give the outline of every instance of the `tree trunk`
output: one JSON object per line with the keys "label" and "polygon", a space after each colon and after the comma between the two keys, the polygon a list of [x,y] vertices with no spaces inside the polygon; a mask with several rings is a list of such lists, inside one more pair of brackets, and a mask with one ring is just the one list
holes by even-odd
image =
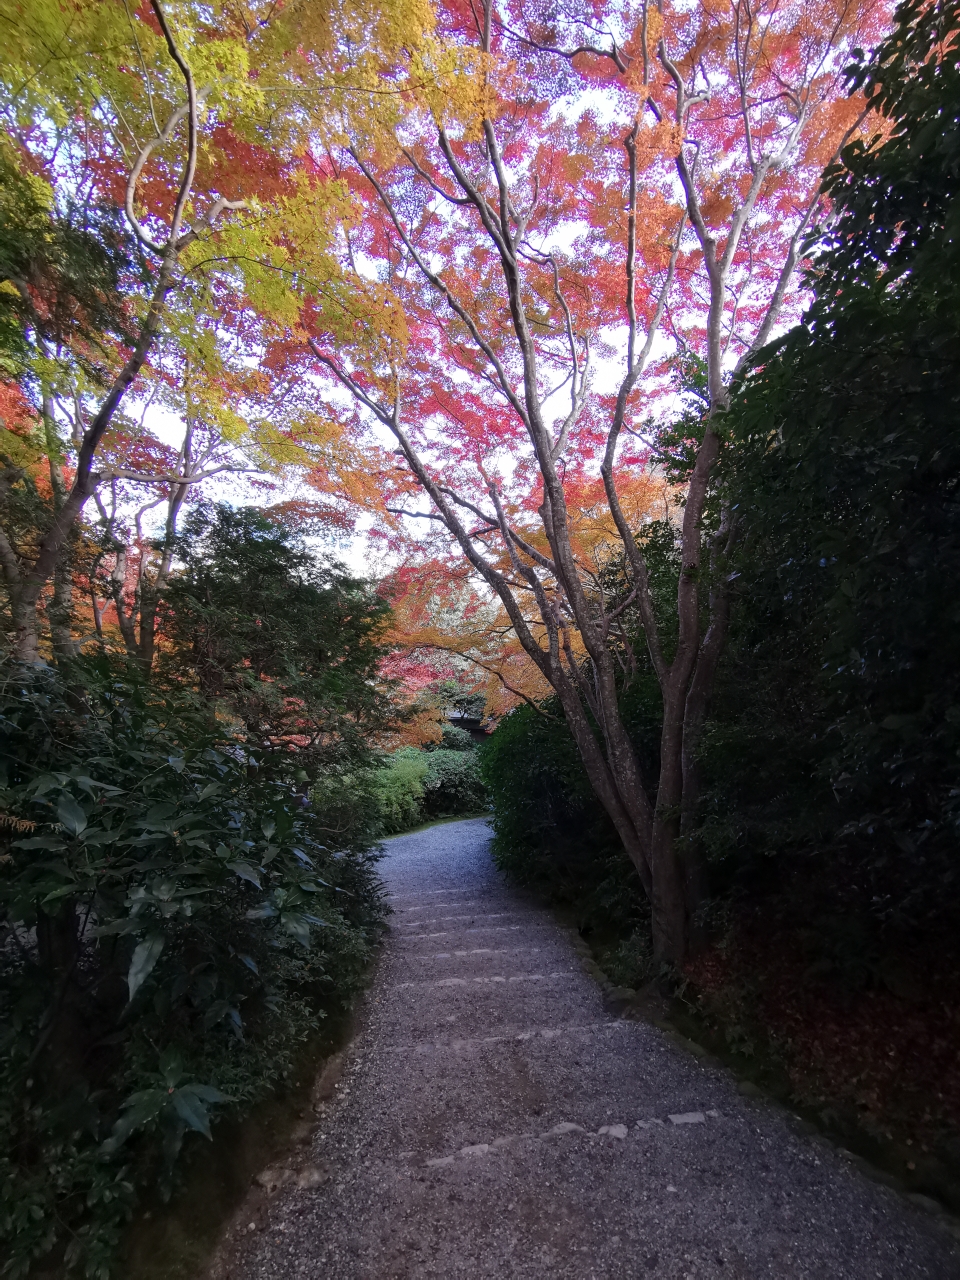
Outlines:
{"label": "tree trunk", "polygon": [[138,655],[137,633],[135,624],[139,608],[139,599],[136,598],[128,613],[122,594],[126,578],[127,548],[122,548],[117,554],[115,567],[111,577],[111,592],[114,603],[118,625],[128,656],[135,659]]}
{"label": "tree trunk", "polygon": [[639,832],[623,799],[626,789],[623,779],[617,777],[611,768],[594,734],[579,697],[568,680],[559,680],[557,692],[569,727],[576,743],[588,778],[595,793],[611,819],[648,895],[652,894],[652,881],[646,833]]}
{"label": "tree trunk", "polygon": [[660,748],[660,769],[653,829],[651,836],[651,858],[653,873],[652,925],[654,956],[659,963],[675,967],[683,963],[687,953],[688,915],[683,868],[678,849],[683,788],[682,749],[686,687],[682,671],[671,675],[663,690],[663,719]]}
{"label": "tree trunk", "polygon": [[14,651],[19,661],[28,664],[40,663],[39,640],[39,622],[35,595],[28,596],[21,590],[11,594],[11,608],[14,631]]}
{"label": "tree trunk", "polygon": [[[149,675],[155,658],[157,615],[162,595],[169,580],[173,565],[173,548],[177,530],[177,519],[189,488],[187,484],[174,486],[169,500],[161,560],[152,583],[143,582],[141,588],[139,640],[137,646],[137,657],[145,675]],[[189,449],[193,426],[189,426],[181,457],[181,464],[186,474],[190,474],[194,471]]]}
{"label": "tree trunk", "polygon": [[46,610],[50,626],[53,653],[56,660],[68,660],[76,656],[79,649],[79,642],[74,639],[72,627],[73,595],[73,584],[71,546],[72,539],[67,539],[53,575],[53,591]]}
{"label": "tree trunk", "polygon": [[682,795],[680,824],[681,856],[684,863],[689,924],[688,948],[694,953],[702,950],[706,943],[705,929],[696,914],[707,895],[705,865],[696,831],[701,789],[699,750],[720,659],[726,642],[730,605],[730,585],[725,579],[726,559],[735,530],[735,523],[725,509],[711,549],[711,587],[709,599],[710,620],[700,648],[685,702],[682,749]]}
{"label": "tree trunk", "polygon": [[176,238],[174,234],[162,261],[137,343],[83,435],[78,449],[73,484],[61,502],[56,503],[54,518],[42,536],[34,562],[21,577],[19,611],[15,640],[17,657],[23,662],[38,661],[38,627],[36,612],[43,589],[54,574],[64,547],[99,479],[92,470],[100,443],[126,394],[137,378],[158,332],[160,319],[168,294],[173,287],[172,268],[176,252]]}
{"label": "tree trunk", "polygon": [[[636,869],[651,904],[654,958],[660,964],[676,970],[696,945],[695,914],[702,902],[703,882],[697,848],[681,839],[681,818],[683,799],[682,718],[674,707],[665,710],[660,781],[652,824],[647,829],[640,829],[629,811],[629,800],[635,800],[635,772],[615,769],[594,735],[582,706],[571,703],[568,689],[567,696],[558,693],[591,786],[612,821],[626,851]],[[605,720],[620,719],[618,710],[606,708]]]}
{"label": "tree trunk", "polygon": [[653,867],[652,920],[652,937],[654,958],[657,963],[678,970],[686,958],[688,946],[688,917],[684,869],[678,852],[679,816],[674,808],[658,806],[651,842],[651,858]]}

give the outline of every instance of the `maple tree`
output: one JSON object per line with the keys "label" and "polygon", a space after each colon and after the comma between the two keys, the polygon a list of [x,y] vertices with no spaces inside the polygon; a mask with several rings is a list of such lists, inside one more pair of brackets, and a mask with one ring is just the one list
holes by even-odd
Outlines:
{"label": "maple tree", "polygon": [[[306,306],[302,318],[318,368],[328,379],[324,413],[386,431],[402,460],[380,471],[385,511],[402,524],[414,516],[426,521],[428,554],[464,557],[476,586],[498,602],[524,654],[559,700],[589,777],[651,898],[656,958],[674,966],[686,955],[700,892],[696,848],[678,837],[696,802],[696,748],[729,611],[724,557],[737,533],[737,515],[711,500],[711,479],[722,452],[729,379],[800,307],[794,268],[819,206],[821,174],[865,118],[865,102],[844,91],[842,69],[856,46],[872,43],[886,16],[875,0],[818,0],[811,4],[717,0],[696,4],[602,3],[550,6],[451,2],[438,8],[438,40],[460,91],[451,97],[411,86],[408,110],[391,138],[357,138],[329,150],[331,168],[364,204],[364,219],[339,228],[341,277],[355,292],[335,326]],[[678,354],[703,366],[703,402],[686,445],[689,464],[667,522],[678,544],[678,587],[668,610],[654,597],[647,554],[649,511],[630,497],[649,471],[649,420],[664,396],[669,358]],[[635,664],[649,664],[659,684],[663,712],[658,776],[644,776],[620,711],[621,689]],[[584,540],[584,513],[592,510],[598,534]],[[410,501],[417,491],[431,500],[425,512]]]}
{"label": "maple tree", "polygon": [[[285,369],[265,348],[294,318],[304,280],[317,292],[331,277],[323,228],[350,215],[350,192],[315,160],[313,151],[346,122],[373,137],[376,122],[363,114],[399,50],[415,49],[431,35],[432,15],[427,3],[374,4],[361,0],[203,5],[155,0],[135,8],[119,0],[2,0],[0,23],[5,49],[0,96],[6,225],[0,257],[0,329],[5,377],[16,379],[34,410],[32,432],[4,417],[0,492],[15,501],[39,476],[50,500],[27,538],[0,536],[0,554],[19,657],[32,662],[39,656],[37,605],[53,579],[53,648],[70,649],[71,538],[86,503],[104,484],[153,485],[174,517],[183,492],[201,482],[210,470],[184,466],[190,445],[155,469],[163,451],[131,413],[131,399],[164,407],[252,455],[253,466],[320,468],[335,445],[323,423],[287,390]],[[373,101],[388,117],[400,87]],[[140,650],[145,661],[151,644],[148,624]]]}

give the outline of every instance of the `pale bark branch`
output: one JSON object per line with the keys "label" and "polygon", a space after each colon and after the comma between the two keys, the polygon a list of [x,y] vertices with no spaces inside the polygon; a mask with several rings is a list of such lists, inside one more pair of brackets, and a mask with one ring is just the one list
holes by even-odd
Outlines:
{"label": "pale bark branch", "polygon": [[[821,201],[821,193],[819,188],[808,203],[789,243],[787,253],[775,287],[761,324],[755,336],[737,363],[735,373],[740,373],[756,353],[766,344],[783,308],[790,282],[794,274],[804,236]],[[867,106],[858,116],[856,120],[844,134],[831,158],[830,164],[835,163],[847,144],[864,122],[871,110]]]}
{"label": "pale bark branch", "polygon": [[423,276],[445,299],[450,307],[468,329],[473,339],[495,370],[499,387],[512,407],[526,425],[527,416],[522,402],[513,390],[502,364],[490,344],[483,338],[478,326],[469,312],[458,300],[439,275],[431,270],[417,248],[383,187],[369,168],[355,151],[351,149],[350,153],[365,176],[374,188],[389,217],[408,252]]}
{"label": "pale bark branch", "polygon": [[524,648],[538,665],[542,665],[543,655],[527,625],[508,581],[503,574],[477,551],[473,538],[457,517],[441,487],[431,476],[399,422],[396,405],[392,412],[387,412],[345,371],[340,368],[311,338],[308,342],[318,360],[333,373],[345,388],[394,434],[411,469],[442,515],[447,526],[470,562],[501,600]]}

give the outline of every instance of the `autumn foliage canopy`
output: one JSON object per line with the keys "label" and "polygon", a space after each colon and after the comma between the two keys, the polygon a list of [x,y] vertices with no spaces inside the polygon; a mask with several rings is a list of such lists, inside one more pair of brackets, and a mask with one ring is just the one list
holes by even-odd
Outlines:
{"label": "autumn foliage canopy", "polygon": [[[761,5],[726,1],[692,6],[635,4],[541,9],[534,5],[441,5],[430,57],[445,68],[446,83],[411,76],[404,88],[406,111],[375,138],[351,137],[327,152],[332,175],[349,186],[357,214],[338,229],[339,286],[351,300],[337,324],[324,321],[308,293],[301,321],[326,390],[325,414],[395,450],[378,462],[382,528],[397,541],[414,536],[435,561],[451,560],[490,603],[486,623],[507,641],[499,663],[468,635],[460,644],[517,697],[547,685],[557,694],[591,779],[653,899],[655,937],[666,960],[681,958],[697,894],[695,872],[676,853],[681,813],[696,802],[692,760],[727,622],[723,559],[737,533],[735,513],[710,506],[710,486],[722,449],[729,380],[801,305],[796,270],[805,236],[821,209],[821,174],[866,120],[865,102],[845,91],[842,71],[856,47],[874,41],[885,14],[876,3]],[[699,372],[700,412],[690,426],[687,469],[679,487],[650,463],[651,424],[668,409],[672,375],[683,366]],[[622,680],[649,661],[660,684],[664,709],[659,779],[644,778],[619,712]],[[644,530],[659,515],[675,530],[681,568],[677,598],[665,617],[651,590]]]}
{"label": "autumn foliage canopy", "polygon": [[[396,597],[408,614],[410,653],[442,648],[473,660],[508,700],[557,694],[588,773],[654,903],[654,931],[664,960],[681,959],[698,897],[696,870],[676,852],[682,816],[697,804],[693,761],[729,611],[724,559],[739,534],[737,514],[713,499],[730,379],[801,307],[797,269],[805,236],[822,212],[821,174],[867,120],[864,99],[848,94],[842,72],[857,48],[874,44],[887,15],[880,1],[537,4],[465,0],[434,5],[301,4],[127,9],[45,1],[30,24],[8,11],[13,67],[22,69],[11,107],[18,181],[40,212],[51,184],[119,214],[100,293],[57,329],[56,279],[40,249],[9,285],[33,345],[19,355],[47,436],[54,516],[33,544],[2,548],[22,656],[37,654],[35,607],[51,577],[61,614],[68,613],[65,568],[70,530],[93,494],[113,538],[116,508],[102,502],[104,486],[149,485],[167,504],[167,535],[151,584],[141,539],[132,597],[117,557],[111,572],[119,622],[139,608],[142,636],[124,639],[149,665],[153,603],[166,579],[178,508],[194,485],[237,463],[296,474],[312,488],[289,511],[347,524],[361,511],[406,567],[408,584]],[[653,671],[664,704],[659,772],[648,777],[621,718],[620,695],[641,667]],[[159,451],[125,413],[144,392],[186,420],[180,454]],[[674,406],[679,377],[695,396],[678,471],[652,457],[655,427]],[[653,525],[672,529],[680,572],[675,599],[667,604],[652,590],[648,546]],[[79,84],[86,73],[98,99],[88,127]],[[20,485],[26,469],[14,458],[4,483]]]}

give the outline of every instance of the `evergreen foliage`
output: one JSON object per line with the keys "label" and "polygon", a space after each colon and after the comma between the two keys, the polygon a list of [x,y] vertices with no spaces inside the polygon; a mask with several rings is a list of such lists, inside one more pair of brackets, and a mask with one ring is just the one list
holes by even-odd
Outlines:
{"label": "evergreen foliage", "polygon": [[955,4],[902,6],[894,33],[869,63],[853,71],[892,122],[890,137],[850,148],[828,185],[840,209],[815,265],[817,300],[802,324],[766,353],[736,393],[730,416],[730,448],[724,483],[746,531],[735,565],[744,586],[706,755],[713,786],[704,835],[727,864],[746,866],[787,851],[815,862],[831,913],[849,910],[904,931],[940,927],[956,917],[960,676],[955,583],[960,565],[960,324],[960,279],[954,275],[960,77],[957,73],[960,14]]}
{"label": "evergreen foliage", "polygon": [[416,748],[408,747],[396,751],[375,774],[372,783],[377,810],[384,835],[395,834],[409,829],[423,822],[424,781],[427,771],[426,754]]}
{"label": "evergreen foliage", "polygon": [[481,775],[490,799],[494,832],[493,853],[498,866],[519,883],[532,886],[563,907],[572,910],[583,932],[615,936],[628,934],[648,918],[648,909],[636,872],[622,848],[612,823],[589,785],[574,743],[551,700],[539,712],[521,705],[504,718],[480,750]]}
{"label": "evergreen foliage", "polygon": [[25,1275],[36,1260],[96,1277],[110,1274],[124,1223],[144,1188],[172,1189],[181,1153],[223,1113],[238,1113],[288,1075],[295,1054],[330,1007],[347,1004],[361,983],[384,915],[372,848],[383,824],[369,779],[377,763],[368,738],[393,723],[389,688],[377,679],[387,608],[370,586],[316,560],[275,522],[251,509],[195,509],[181,544],[182,568],[163,600],[162,661],[148,678],[140,664],[101,653],[48,667],[6,660],[0,669],[0,1019],[2,1239],[7,1275]]}
{"label": "evergreen foliage", "polygon": [[444,728],[444,742],[453,741],[456,745],[422,749],[406,747],[394,752],[372,776],[372,787],[381,834],[387,835],[401,832],[433,819],[473,814],[486,808],[487,799],[474,744],[467,734],[452,725]]}
{"label": "evergreen foliage", "polygon": [[232,509],[224,505],[193,510],[176,545],[182,568],[168,587],[163,625],[179,665],[186,658],[201,697],[220,704],[236,718],[244,739],[262,755],[296,752],[300,767],[311,770],[357,764],[368,757],[367,738],[388,724],[394,712],[382,683],[372,679],[384,650],[382,636],[389,609],[370,584],[350,577],[340,565],[319,563],[288,531],[270,517],[251,508]]}
{"label": "evergreen foliage", "polygon": [[190,1132],[208,1137],[215,1114],[250,1102],[287,1072],[297,1045],[315,1029],[325,1002],[347,1000],[360,983],[382,913],[373,862],[364,846],[327,843],[321,817],[304,805],[290,770],[264,769],[246,744],[222,730],[205,704],[140,683],[135,672],[100,659],[57,671],[6,666],[0,677],[0,732],[3,750],[0,897],[4,941],[0,953],[2,1230],[8,1275],[25,1275],[33,1259],[53,1256],[89,1275],[107,1275],[123,1223],[144,1184],[170,1188],[179,1151]]}

